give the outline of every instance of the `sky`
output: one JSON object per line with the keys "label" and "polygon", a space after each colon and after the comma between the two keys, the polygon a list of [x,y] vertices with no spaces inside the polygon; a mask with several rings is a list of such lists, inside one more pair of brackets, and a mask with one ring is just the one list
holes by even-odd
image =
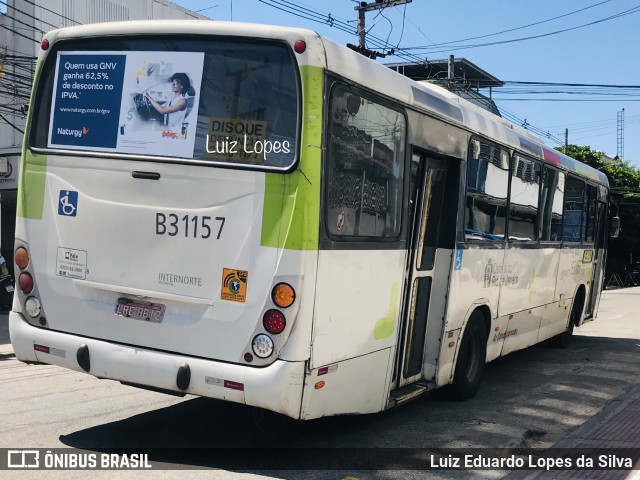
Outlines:
{"label": "sky", "polygon": [[[569,129],[569,143],[589,146],[612,157],[618,153],[618,115],[624,108],[624,128],[623,159],[640,169],[640,62],[637,57],[640,46],[640,3],[629,0],[483,0],[460,0],[452,1],[414,0],[406,5],[366,13],[366,25],[370,41],[400,52],[403,57],[389,56],[377,62],[390,63],[415,59],[442,60],[452,54],[466,59],[502,81],[600,85],[613,85],[617,88],[513,84],[493,89],[493,98],[505,118],[522,126],[525,122],[531,131],[544,134],[542,138],[551,148],[564,143],[565,128]],[[355,1],[349,0],[172,0],[178,4],[217,20],[260,23],[308,28],[341,43],[357,43]],[[329,13],[335,21],[330,26]],[[514,41],[526,37],[538,37]]]}

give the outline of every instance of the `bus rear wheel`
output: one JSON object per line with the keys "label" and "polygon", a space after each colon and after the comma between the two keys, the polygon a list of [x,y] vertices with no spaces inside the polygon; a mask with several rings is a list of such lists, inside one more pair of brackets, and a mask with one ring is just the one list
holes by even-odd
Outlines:
{"label": "bus rear wheel", "polygon": [[567,348],[571,342],[575,326],[579,323],[582,312],[582,307],[584,300],[582,290],[580,290],[574,299],[573,304],[566,331],[552,338],[552,346],[559,348]]}
{"label": "bus rear wheel", "polygon": [[283,432],[286,428],[292,424],[292,420],[288,417],[279,413],[256,407],[251,407],[252,418],[257,429],[263,434],[270,436],[276,436]]}
{"label": "bus rear wheel", "polygon": [[451,392],[453,397],[458,400],[465,400],[474,397],[478,390],[482,379],[485,368],[487,341],[487,334],[484,319],[481,312],[475,311],[471,316],[463,335],[455,368],[454,377],[451,387]]}

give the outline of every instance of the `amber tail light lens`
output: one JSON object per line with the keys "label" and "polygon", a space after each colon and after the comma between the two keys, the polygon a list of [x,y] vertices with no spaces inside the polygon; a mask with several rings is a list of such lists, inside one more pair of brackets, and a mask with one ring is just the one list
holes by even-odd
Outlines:
{"label": "amber tail light lens", "polygon": [[30,260],[28,251],[24,247],[20,247],[15,250],[14,256],[14,260],[17,266],[21,269],[25,269],[28,265]]}

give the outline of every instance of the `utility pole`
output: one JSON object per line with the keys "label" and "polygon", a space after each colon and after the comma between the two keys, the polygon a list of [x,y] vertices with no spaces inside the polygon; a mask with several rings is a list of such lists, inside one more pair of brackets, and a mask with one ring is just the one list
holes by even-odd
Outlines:
{"label": "utility pole", "polygon": [[568,128],[565,128],[565,137],[564,150],[564,154],[567,155],[568,153]]}
{"label": "utility pole", "polygon": [[358,11],[358,30],[359,43],[357,47],[355,45],[349,44],[346,46],[370,58],[383,57],[386,55],[367,49],[366,45],[365,12],[411,3],[413,0],[376,0],[370,3],[363,1],[353,8]]}

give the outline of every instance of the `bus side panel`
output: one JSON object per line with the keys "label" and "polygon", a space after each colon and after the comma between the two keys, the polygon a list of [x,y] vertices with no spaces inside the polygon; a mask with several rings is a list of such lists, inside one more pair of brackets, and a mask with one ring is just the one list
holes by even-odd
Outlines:
{"label": "bus side panel", "polygon": [[539,333],[538,338],[538,343],[552,337],[565,331],[568,321],[571,305],[571,300],[567,299],[560,302],[555,302],[549,305],[545,313]]}
{"label": "bus side panel", "polygon": [[551,302],[555,289],[559,258],[558,249],[521,248],[516,246],[507,249],[503,270],[500,274],[500,280],[502,287],[498,311],[501,316],[540,306]]}
{"label": "bus side panel", "polygon": [[543,319],[547,312],[546,306],[539,306],[530,308],[508,315],[508,324],[504,333],[504,339],[501,352],[501,356],[534,345],[538,340],[540,328],[543,323]]}
{"label": "bus side panel", "polygon": [[371,250],[325,250],[319,252],[318,272],[312,345],[311,368],[321,367],[390,347],[396,345],[406,250],[375,251]]}
{"label": "bus side panel", "polygon": [[[579,285],[583,285],[588,286],[592,269],[592,262],[587,260],[584,255],[584,251],[591,251],[582,247],[574,248],[563,248],[560,255],[560,262],[557,279],[555,300],[561,302],[568,301],[571,309],[571,300],[575,294]],[[589,293],[588,287],[585,293]]]}
{"label": "bus side panel", "polygon": [[517,245],[508,249],[505,255],[505,263],[500,276],[501,290],[499,308],[499,316],[510,316],[504,336],[502,355],[517,350],[533,345],[538,341],[540,327],[544,324],[548,309],[543,306],[550,302],[553,297],[559,260],[558,249],[538,249],[522,248]]}
{"label": "bus side panel", "polygon": [[436,377],[436,386],[442,386],[451,382],[455,358],[468,318],[475,308],[482,306],[488,307],[491,312],[491,328],[489,334],[487,353],[487,358],[494,358],[499,355],[504,337],[491,335],[497,325],[502,330],[507,326],[503,319],[495,319],[500,293],[499,278],[495,272],[502,268],[505,253],[503,249],[488,245],[487,248],[471,248],[459,249],[455,251],[454,263],[448,302],[447,317],[445,332],[454,332],[459,329],[461,333],[457,334],[457,343],[454,348],[450,348],[447,341],[442,341],[441,346]]}
{"label": "bus side panel", "polygon": [[[288,361],[307,361],[311,354],[311,338],[313,313],[315,298],[315,288],[316,270],[318,254],[318,250],[304,251],[287,250],[283,249],[280,253],[278,261],[276,281],[286,281],[289,275],[293,279],[297,273],[299,279],[297,283],[295,304],[299,305],[299,309],[295,318],[289,318],[289,311],[291,307],[281,310],[287,318],[287,323],[293,321],[293,327],[285,345],[278,355],[280,359]],[[278,308],[274,303],[272,308]]]}
{"label": "bus side panel", "polygon": [[379,412],[386,407],[387,395],[387,386],[390,380],[390,365],[394,348],[387,348],[382,350],[331,365],[326,372],[314,369],[307,375],[303,394],[301,419],[306,420],[332,415],[347,414],[362,414]]}

